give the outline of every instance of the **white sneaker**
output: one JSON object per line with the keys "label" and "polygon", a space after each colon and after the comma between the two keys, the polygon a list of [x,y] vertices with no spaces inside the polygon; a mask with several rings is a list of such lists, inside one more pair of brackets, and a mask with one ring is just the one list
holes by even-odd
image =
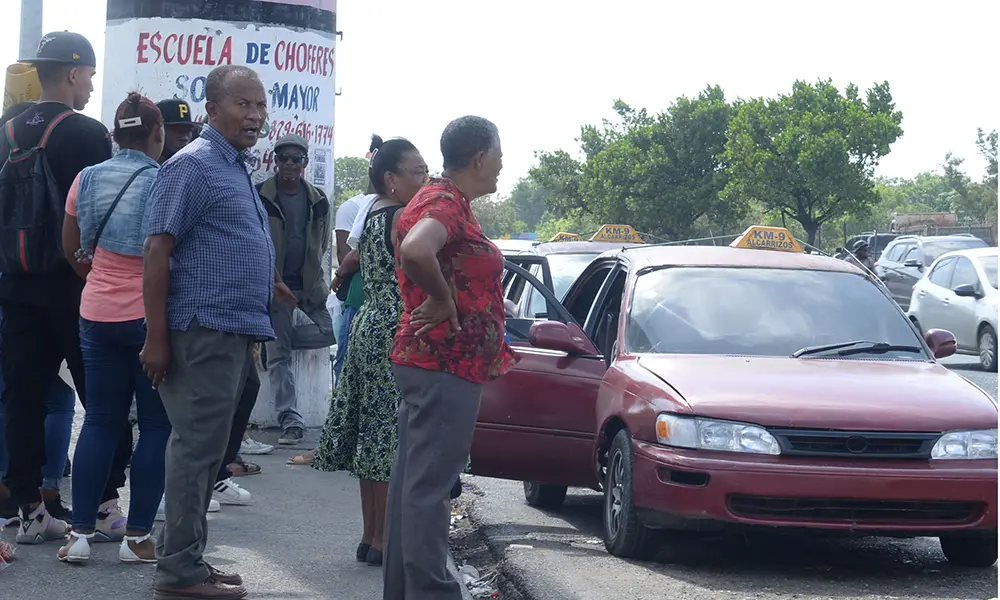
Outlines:
{"label": "white sneaker", "polygon": [[259,442],[249,437],[248,437],[242,441],[240,453],[248,455],[264,455],[269,454],[274,450],[274,446]]}
{"label": "white sneaker", "polygon": [[[165,499],[161,496],[161,501],[158,507],[155,519],[157,521],[165,521]],[[208,512],[211,513],[219,512],[221,510],[221,506],[219,502],[213,498],[210,501]]]}
{"label": "white sneaker", "polygon": [[96,524],[94,541],[99,543],[104,542],[117,542],[121,540],[125,537],[127,518],[120,509],[117,498],[106,502],[99,506]]}
{"label": "white sneaker", "polygon": [[252,497],[250,493],[234,482],[232,478],[230,478],[215,484],[214,489],[213,497],[223,504],[232,505],[248,505],[252,503]]}
{"label": "white sneaker", "polygon": [[44,501],[32,512],[25,515],[22,509],[22,521],[16,536],[16,542],[20,544],[31,545],[64,538],[69,530],[68,524],[64,521],[56,519],[46,512]]}

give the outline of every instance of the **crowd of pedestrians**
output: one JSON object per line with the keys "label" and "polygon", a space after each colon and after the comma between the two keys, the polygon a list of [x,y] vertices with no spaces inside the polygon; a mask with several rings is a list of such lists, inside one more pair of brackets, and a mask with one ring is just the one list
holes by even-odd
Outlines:
{"label": "crowd of pedestrians", "polygon": [[[92,91],[97,58],[89,41],[75,33],[46,34],[32,62],[43,88],[40,100],[7,110],[0,142],[0,336],[0,368],[4,422],[0,436],[0,523],[19,521],[16,544],[62,541],[56,557],[67,563],[87,562],[93,542],[117,542],[122,563],[155,563],[154,598],[236,600],[248,595],[239,574],[222,572],[206,562],[207,514],[222,504],[249,504],[252,496],[232,479],[261,470],[240,456],[273,450],[244,436],[260,389],[258,366],[266,368],[281,430],[279,444],[299,444],[305,430],[291,363],[294,351],[338,346],[330,411],[316,450],[289,460],[323,470],[346,470],[359,480],[363,527],[354,559],[383,568],[385,600],[459,599],[459,586],[446,572],[450,497],[467,462],[483,383],[504,374],[517,360],[505,338],[501,279],[504,258],[479,227],[470,200],[495,191],[502,162],[498,130],[479,116],[456,119],[442,133],[443,176],[434,179],[418,149],[407,140],[373,138],[369,153],[370,188],[334,210],[324,192],[305,180],[310,145],[302,136],[286,135],[275,143],[276,173],[256,186],[251,179],[257,145],[267,118],[267,96],[259,76],[247,66],[216,67],[206,78],[206,123],[193,122],[190,106],[177,98],[157,102],[133,91],[119,104],[110,134],[102,123],[80,114]],[[67,463],[75,395],[58,375],[64,361],[86,413],[72,459],[72,508],[66,507],[58,491]],[[340,265],[328,284],[322,262],[332,244]],[[344,304],[340,315],[331,315],[326,302],[332,290]],[[128,481],[130,491],[127,516],[119,506],[118,492]]]}

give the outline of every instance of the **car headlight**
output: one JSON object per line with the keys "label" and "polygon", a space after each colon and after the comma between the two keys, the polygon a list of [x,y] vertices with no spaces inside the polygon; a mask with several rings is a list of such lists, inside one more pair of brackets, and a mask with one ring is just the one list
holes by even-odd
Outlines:
{"label": "car headlight", "polygon": [[998,429],[985,430],[965,431],[946,433],[936,442],[931,451],[931,458],[936,459],[997,459]]}
{"label": "car headlight", "polygon": [[657,417],[656,432],[658,442],[664,445],[686,448],[760,454],[780,455],[780,446],[777,441],[770,433],[760,426],[744,423],[715,420],[667,414],[662,414]]}

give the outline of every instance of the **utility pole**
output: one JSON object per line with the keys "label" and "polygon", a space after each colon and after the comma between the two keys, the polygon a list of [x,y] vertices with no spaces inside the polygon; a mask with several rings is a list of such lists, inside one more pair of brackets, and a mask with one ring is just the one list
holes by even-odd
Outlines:
{"label": "utility pole", "polygon": [[43,8],[44,0],[21,0],[20,43],[19,41],[20,52],[18,58],[34,57],[43,34]]}

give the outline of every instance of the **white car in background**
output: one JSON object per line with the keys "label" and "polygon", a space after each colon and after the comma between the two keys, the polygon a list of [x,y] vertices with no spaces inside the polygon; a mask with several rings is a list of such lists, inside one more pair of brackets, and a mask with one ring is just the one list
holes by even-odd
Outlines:
{"label": "white car in background", "polygon": [[951,332],[956,336],[958,353],[978,355],[983,370],[997,371],[998,269],[998,247],[987,247],[954,251],[943,255],[934,261],[923,277],[914,285],[908,314],[922,333],[934,329],[943,329]]}

